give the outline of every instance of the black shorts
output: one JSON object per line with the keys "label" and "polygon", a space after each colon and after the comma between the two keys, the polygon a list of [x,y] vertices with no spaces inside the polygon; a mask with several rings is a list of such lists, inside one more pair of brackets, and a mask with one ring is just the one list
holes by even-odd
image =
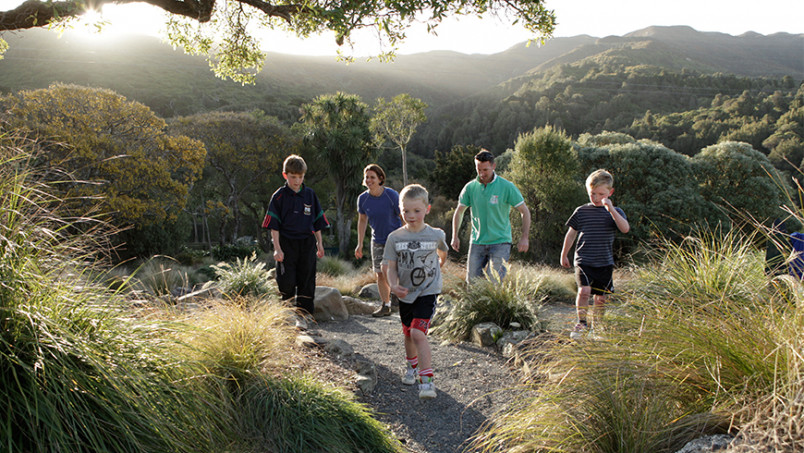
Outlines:
{"label": "black shorts", "polygon": [[407,303],[400,301],[399,306],[399,312],[402,323],[405,327],[410,327],[413,319],[422,319],[431,320],[435,313],[437,294],[436,294],[417,297],[413,303]]}
{"label": "black shorts", "polygon": [[596,295],[605,295],[613,292],[613,265],[598,267],[579,265],[575,267],[576,282],[579,288],[583,286],[587,286],[591,287],[591,294]]}

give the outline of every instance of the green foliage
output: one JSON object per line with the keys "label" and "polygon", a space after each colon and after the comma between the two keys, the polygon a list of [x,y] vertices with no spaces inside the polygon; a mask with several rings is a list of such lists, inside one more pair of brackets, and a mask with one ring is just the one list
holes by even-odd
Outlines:
{"label": "green foliage", "polygon": [[354,266],[348,261],[343,260],[337,257],[329,256],[325,256],[317,261],[317,272],[319,272],[334,277],[336,277],[350,274],[354,272]]}
{"label": "green foliage", "polygon": [[[40,167],[50,170],[49,179],[56,182],[61,196],[77,214],[87,212],[98,203],[102,213],[114,213],[114,222],[119,226],[137,225],[141,227],[175,221],[185,204],[189,187],[199,176],[205,153],[202,143],[183,136],[169,136],[164,133],[165,123],[142,104],[132,102],[109,90],[57,84],[47,89],[23,92],[3,98],[4,118],[3,130],[16,130],[39,139],[39,144],[47,150],[38,157]],[[71,175],[67,179],[60,171],[65,171]]]}
{"label": "green foliage", "polygon": [[383,98],[378,98],[373,109],[374,114],[371,119],[370,126],[378,147],[382,147],[385,142],[390,141],[402,154],[403,187],[407,185],[408,181],[407,162],[407,147],[419,124],[427,120],[424,110],[429,106],[421,100],[404,93],[398,95],[387,101]]}
{"label": "green foliage", "polygon": [[222,294],[230,298],[248,296],[262,296],[275,290],[275,284],[265,268],[266,262],[257,262],[256,252],[249,257],[242,259],[238,258],[234,264],[225,262],[210,266],[215,272],[218,281],[205,283],[205,287],[214,286],[218,288]]}
{"label": "green foliage", "polygon": [[217,261],[232,261],[236,259],[244,259],[254,254],[259,252],[258,248],[254,245],[250,245],[234,243],[235,244],[227,244],[214,246],[210,251],[210,255]]}
{"label": "green foliage", "polygon": [[609,170],[614,178],[614,194],[611,198],[616,206],[622,208],[628,219],[631,228],[629,234],[620,238],[619,243],[634,244],[659,237],[684,237],[698,223],[702,223],[713,208],[700,194],[689,158],[660,145],[646,142],[595,148],[579,148],[578,153],[584,176],[599,168]]}
{"label": "green foliage", "polygon": [[576,151],[565,134],[548,126],[520,136],[516,142],[509,172],[506,174],[522,193],[531,212],[530,251],[538,261],[549,262],[555,260],[561,249],[566,231],[564,224],[576,207],[583,203],[586,197],[583,185],[579,179],[580,167]]}
{"label": "green foliage", "polygon": [[532,277],[522,272],[512,272],[501,282],[495,277],[477,279],[467,286],[458,287],[456,298],[444,319],[433,328],[433,333],[452,341],[462,341],[468,339],[474,326],[483,322],[492,322],[503,328],[509,326],[511,322],[517,322],[525,329],[539,329],[539,310],[544,297],[540,292],[541,279]]}
{"label": "green foliage", "polygon": [[[305,150],[315,157],[314,162],[326,163],[325,170],[335,184],[336,221],[339,251],[340,256],[345,256],[349,248],[350,233],[356,199],[361,190],[362,170],[367,163],[374,160],[375,151],[371,144],[370,118],[368,106],[360,100],[359,96],[339,92],[335,94],[318,96],[313,102],[302,105],[302,115],[300,121],[296,126],[303,136]],[[316,173],[315,167],[310,166],[307,173]],[[324,197],[322,203],[327,204]]]}
{"label": "green foliage", "polygon": [[482,148],[472,145],[463,146],[461,145],[455,145],[447,152],[435,151],[435,167],[428,178],[434,190],[452,200],[457,200],[458,197],[465,184],[477,176],[474,164],[474,157]]}
{"label": "green foliage", "polygon": [[748,143],[734,142],[722,142],[706,148],[692,158],[693,171],[699,186],[701,195],[708,201],[725,209],[717,213],[711,213],[707,219],[712,224],[720,220],[727,221],[728,215],[745,217],[747,215],[759,222],[769,224],[773,219],[784,217],[782,209],[784,195],[788,190],[778,184],[786,184],[766,156],[755,150]]}
{"label": "green foliage", "polygon": [[[178,118],[169,124],[170,134],[188,136],[203,142],[207,150],[203,178],[192,186],[188,207],[199,227],[202,238],[210,238],[211,234],[206,228],[217,230],[217,242],[224,244],[232,243],[239,237],[245,235],[258,236],[258,228],[273,190],[282,183],[279,177],[283,158],[299,146],[298,140],[292,136],[289,129],[280,123],[277,118],[266,116],[262,111],[248,113],[214,112]],[[265,181],[275,180],[273,185]]]}

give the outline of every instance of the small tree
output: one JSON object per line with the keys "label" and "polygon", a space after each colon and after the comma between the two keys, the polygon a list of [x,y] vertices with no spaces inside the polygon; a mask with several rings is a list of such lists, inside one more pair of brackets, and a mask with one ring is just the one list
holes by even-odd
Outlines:
{"label": "small tree", "polygon": [[424,110],[429,106],[419,99],[412,97],[408,94],[398,94],[389,103],[383,98],[378,98],[374,111],[374,115],[371,121],[371,128],[378,146],[382,146],[385,142],[390,141],[396,149],[401,150],[403,174],[403,185],[407,185],[407,163],[406,154],[407,146],[416,130],[417,126],[426,120]]}
{"label": "small tree", "polygon": [[431,183],[438,193],[445,196],[450,199],[456,200],[465,184],[476,176],[476,170],[474,166],[474,157],[482,148],[472,145],[463,146],[461,145],[454,145],[450,151],[446,152],[435,151],[435,167],[429,177]]}
{"label": "small tree", "polygon": [[302,115],[299,127],[303,133],[303,145],[306,150],[316,157],[316,163],[321,165],[333,180],[335,187],[336,222],[339,245],[339,253],[344,257],[349,247],[352,220],[354,216],[356,198],[360,192],[363,167],[375,158],[375,150],[371,145],[370,119],[367,105],[361,101],[358,95],[339,93],[319,96],[313,102],[302,105]]}
{"label": "small tree", "polygon": [[531,250],[539,261],[553,262],[559,254],[565,232],[564,224],[576,207],[584,202],[585,198],[583,185],[580,176],[580,166],[577,155],[565,133],[548,126],[519,136],[516,142],[512,159],[507,175],[521,191],[531,211]]}

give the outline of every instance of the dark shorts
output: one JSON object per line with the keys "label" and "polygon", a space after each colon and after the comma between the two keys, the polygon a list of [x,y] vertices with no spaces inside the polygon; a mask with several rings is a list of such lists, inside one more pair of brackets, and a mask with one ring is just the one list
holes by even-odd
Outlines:
{"label": "dark shorts", "polygon": [[418,297],[413,303],[399,302],[399,312],[406,336],[410,328],[415,328],[422,331],[426,334],[430,323],[435,313],[437,294]]}
{"label": "dark shorts", "polygon": [[576,282],[579,288],[583,286],[587,286],[591,287],[591,294],[596,295],[605,295],[613,292],[613,265],[609,266],[598,267],[579,265],[575,267]]}

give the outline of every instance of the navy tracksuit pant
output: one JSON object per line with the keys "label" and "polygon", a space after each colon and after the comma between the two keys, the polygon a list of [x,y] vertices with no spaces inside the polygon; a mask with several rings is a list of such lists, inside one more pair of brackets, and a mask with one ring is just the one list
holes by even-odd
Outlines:
{"label": "navy tracksuit pant", "polygon": [[295,297],[295,306],[312,315],[314,311],[315,281],[317,260],[316,237],[311,234],[307,239],[288,239],[280,235],[280,245],[284,254],[283,262],[276,262],[276,280],[282,300],[287,300]]}

